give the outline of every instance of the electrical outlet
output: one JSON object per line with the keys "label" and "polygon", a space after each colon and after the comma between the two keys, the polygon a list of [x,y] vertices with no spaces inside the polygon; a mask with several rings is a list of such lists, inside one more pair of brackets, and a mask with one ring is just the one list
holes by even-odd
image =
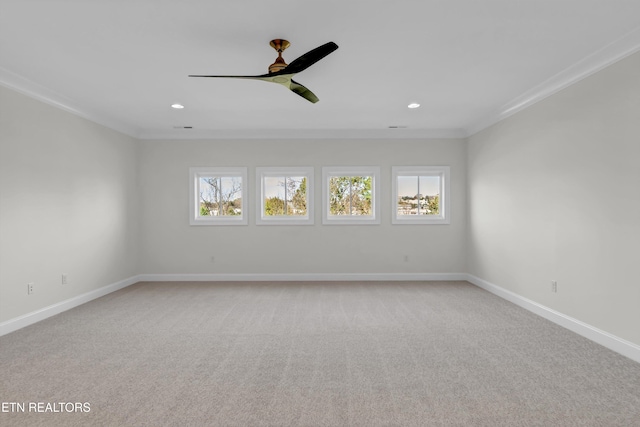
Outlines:
{"label": "electrical outlet", "polygon": [[31,282],[27,284],[27,291],[28,295],[29,295],[33,294],[34,290],[34,284],[35,283]]}
{"label": "electrical outlet", "polygon": [[215,258],[216,257],[212,256],[210,257],[210,261],[212,264],[215,263]]}
{"label": "electrical outlet", "polygon": [[557,281],[551,281],[551,290],[553,293],[557,293]]}
{"label": "electrical outlet", "polygon": [[62,273],[61,278],[61,284],[63,285],[68,284],[68,274],[66,273]]}
{"label": "electrical outlet", "polygon": [[404,255],[404,262],[409,262],[409,257],[408,255]]}

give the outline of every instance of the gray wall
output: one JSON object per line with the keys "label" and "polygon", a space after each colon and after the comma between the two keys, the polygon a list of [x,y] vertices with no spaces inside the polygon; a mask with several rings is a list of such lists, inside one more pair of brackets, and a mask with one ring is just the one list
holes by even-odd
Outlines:
{"label": "gray wall", "polygon": [[[256,141],[231,140],[227,141],[141,141],[140,181],[141,189],[141,273],[189,274],[226,273],[235,274],[258,273],[280,274],[295,273],[321,274],[334,273],[463,273],[466,268],[464,245],[466,236],[466,144],[465,140],[395,141],[370,140],[366,141],[348,140]],[[450,225],[391,225],[391,165],[450,165],[452,186],[452,219]],[[249,226],[190,226],[188,218],[189,166],[247,166],[249,174]],[[313,166],[315,170],[315,226],[285,226],[255,225],[255,166]],[[382,220],[380,225],[321,225],[321,166],[360,166],[377,165],[381,166],[381,188]],[[409,255],[409,262],[404,261],[404,255]]]}
{"label": "gray wall", "polygon": [[[134,139],[0,86],[0,323],[130,277],[136,273],[137,263],[137,147]],[[27,295],[28,282],[34,282],[34,294]],[[61,273],[68,273],[68,284],[61,285]]]}
{"label": "gray wall", "polygon": [[[621,338],[640,345],[640,286],[634,272],[640,258],[640,145],[637,140],[640,133],[640,54],[636,54],[465,140],[316,140],[138,141],[0,86],[0,323],[139,274],[432,273],[468,273]],[[247,166],[249,170],[249,200],[255,200],[255,166],[315,166],[315,226],[256,226],[253,201],[247,226],[219,227],[188,226],[188,168],[194,166]],[[382,172],[382,223],[374,226],[321,226],[321,167],[333,165],[380,165]],[[450,226],[391,225],[391,165],[451,165],[453,206]],[[35,294],[26,296],[26,283],[35,282]],[[60,274],[69,273],[69,285],[60,285]],[[558,293],[551,293],[550,280],[558,281]]]}
{"label": "gray wall", "polygon": [[[635,54],[501,122],[471,137],[468,143],[468,186],[469,202],[468,273],[636,344],[640,344],[640,283],[636,275],[640,257],[640,55]],[[551,293],[550,280],[558,281],[558,293]]]}

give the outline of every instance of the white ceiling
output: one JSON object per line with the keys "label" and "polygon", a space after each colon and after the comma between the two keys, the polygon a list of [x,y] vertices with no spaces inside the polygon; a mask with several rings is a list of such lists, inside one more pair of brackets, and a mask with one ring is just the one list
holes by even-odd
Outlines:
{"label": "white ceiling", "polygon": [[[0,0],[0,83],[139,138],[248,137],[455,137],[469,135],[617,60],[640,49],[640,0],[268,0]],[[338,44],[339,49],[294,78],[321,98],[315,105],[276,84],[250,80],[188,78],[188,74],[264,74],[277,55],[268,42],[283,37],[292,43],[283,56],[287,62],[330,40]],[[174,102],[186,105],[182,111],[169,108]],[[409,110],[409,102],[420,102],[421,108]],[[175,129],[190,125],[194,129]]]}

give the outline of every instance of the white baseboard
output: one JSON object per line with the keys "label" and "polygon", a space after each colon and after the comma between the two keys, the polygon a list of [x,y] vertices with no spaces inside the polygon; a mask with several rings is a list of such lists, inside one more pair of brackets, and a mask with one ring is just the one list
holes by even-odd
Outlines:
{"label": "white baseboard", "polygon": [[467,280],[471,283],[519,306],[578,334],[599,344],[640,363],[640,346],[613,335],[535,302],[503,288],[472,275],[468,273]]}
{"label": "white baseboard", "polygon": [[463,273],[280,273],[271,274],[142,274],[138,276],[139,281],[467,281],[467,274]]}
{"label": "white baseboard", "polygon": [[0,324],[0,336],[7,334],[35,323],[73,308],[95,299],[131,285],[140,281],[139,276],[133,276],[123,280],[77,296],[30,313],[11,319]]}

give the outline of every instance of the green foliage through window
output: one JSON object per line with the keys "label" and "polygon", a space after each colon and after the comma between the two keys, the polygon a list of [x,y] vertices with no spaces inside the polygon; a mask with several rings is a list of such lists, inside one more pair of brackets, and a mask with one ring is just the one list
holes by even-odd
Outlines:
{"label": "green foliage through window", "polygon": [[264,183],[265,198],[263,207],[265,216],[307,216],[307,178],[302,176],[281,176],[279,177],[266,177]]}
{"label": "green foliage through window", "polygon": [[329,178],[329,213],[332,215],[338,215],[352,216],[357,215],[368,216],[372,215],[372,190],[373,178],[370,176],[334,176]]}

